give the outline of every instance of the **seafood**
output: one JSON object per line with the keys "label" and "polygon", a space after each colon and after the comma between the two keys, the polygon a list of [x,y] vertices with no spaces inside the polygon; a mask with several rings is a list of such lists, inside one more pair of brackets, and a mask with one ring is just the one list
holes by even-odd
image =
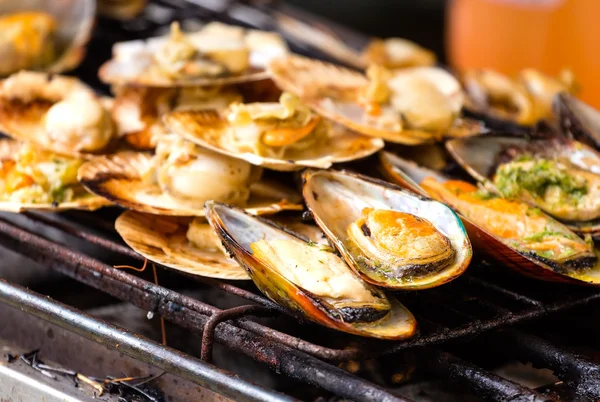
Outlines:
{"label": "seafood", "polygon": [[416,67],[393,71],[374,65],[367,70],[367,76],[330,64],[294,55],[274,60],[270,63],[269,69],[275,82],[284,90],[295,94],[306,104],[322,115],[363,134],[382,138],[388,141],[411,145],[433,141],[455,132],[462,136],[467,135],[469,130],[481,130],[480,126],[471,124],[463,119],[458,118],[462,108],[463,96],[460,84],[451,74],[439,68],[431,67]]}
{"label": "seafood", "polygon": [[196,32],[182,33],[177,22],[171,25],[171,32],[168,36],[118,43],[113,48],[113,58],[102,66],[99,73],[101,80],[111,84],[133,84],[160,87],[217,85],[238,83],[269,78],[264,69],[268,61],[287,54],[287,46],[281,37],[276,33],[245,29],[214,22],[208,24]]}
{"label": "seafood", "polygon": [[[151,261],[158,263],[164,266],[194,275],[231,280],[245,280],[250,279],[245,270],[229,257],[216,234],[204,218],[164,216],[143,213],[135,211],[126,211],[116,219],[115,228],[124,241],[135,251]],[[308,225],[290,217],[281,218],[275,217],[274,221],[318,244],[328,244],[322,232],[314,225]]]}
{"label": "seafood", "polygon": [[18,212],[29,209],[48,210],[81,209],[92,210],[112,204],[106,200],[88,193],[77,181],[77,170],[84,161],[43,150],[31,144],[25,144],[3,138],[0,142],[0,210],[5,211]]}
{"label": "seafood", "polygon": [[428,195],[441,202],[445,202],[459,213],[476,248],[483,251],[521,273],[545,280],[579,283],[600,284],[600,265],[593,245],[577,236],[564,225],[545,214],[539,209],[522,202],[504,199],[484,189],[463,181],[450,179],[436,172],[419,166],[388,152],[381,152],[380,157],[384,173],[390,180],[421,194]]}
{"label": "seafood", "polygon": [[384,144],[381,139],[367,137],[354,133],[340,125],[322,118],[301,103],[294,95],[283,93],[279,102],[241,103],[234,103],[222,114],[212,111],[181,111],[168,114],[165,118],[165,123],[171,131],[201,146],[226,155],[244,160],[255,165],[283,171],[297,170],[307,166],[327,168],[333,163],[350,161],[368,156],[382,148]]}
{"label": "seafood", "polygon": [[56,75],[52,76],[46,73],[21,71],[0,82],[0,130],[14,139],[31,142],[50,150],[75,156],[82,156],[86,153],[100,152],[106,149],[114,137],[114,126],[107,105],[101,98],[97,97],[91,88],[75,78]]}
{"label": "seafood", "polygon": [[600,151],[600,111],[581,101],[569,94],[564,92],[555,96],[553,105],[554,109],[555,118],[563,133],[577,140],[585,143]]}
{"label": "seafood", "polygon": [[372,40],[363,52],[362,57],[365,65],[377,64],[389,69],[395,69],[422,66],[430,66],[436,63],[436,58],[434,53],[408,40],[400,38],[390,38],[386,39],[378,39]]}
{"label": "seafood", "polygon": [[574,92],[576,88],[573,76],[569,71],[564,71],[559,78],[550,77],[532,69],[526,69],[521,71],[515,80],[496,71],[482,69],[466,71],[463,75],[464,86],[468,95],[467,106],[474,111],[490,115],[494,118],[511,121],[524,126],[530,126],[538,121],[552,116],[552,102],[555,95],[562,92]]}
{"label": "seafood", "polygon": [[144,8],[148,0],[98,0],[98,14],[115,19],[125,20],[133,18],[139,14]]}
{"label": "seafood", "polygon": [[588,233],[597,236],[600,231],[599,221],[600,215],[600,154],[583,144],[562,137],[533,139],[504,135],[488,135],[449,141],[446,145],[453,157],[477,180],[485,183],[490,190],[510,199],[517,199],[538,207],[550,215],[564,222],[570,229],[582,234]]}
{"label": "seafood", "polygon": [[450,208],[436,201],[415,195],[399,188],[366,177],[343,172],[329,171],[309,171],[304,173],[303,195],[307,206],[318,224],[349,265],[366,281],[379,286],[400,289],[422,289],[434,287],[450,281],[460,275],[468,266],[472,253],[470,242],[460,220]]}
{"label": "seafood", "polygon": [[115,221],[115,228],[126,243],[135,251],[152,261],[174,269],[194,275],[232,280],[245,280],[249,278],[245,271],[233,260],[227,256],[212,229],[202,218],[172,217],[147,214],[135,211],[126,211]]}
{"label": "seafood", "polygon": [[126,86],[117,88],[115,101],[112,110],[112,115],[117,127],[117,134],[124,137],[125,141],[137,149],[144,150],[150,150],[155,148],[157,139],[165,130],[160,117],[169,112],[183,110],[224,109],[231,103],[242,100],[241,94],[233,88],[205,87],[160,88],[148,87],[134,87]]}
{"label": "seafood", "polygon": [[265,220],[255,218],[238,209],[210,201],[205,207],[207,218],[226,248],[236,260],[248,273],[261,292],[279,304],[321,325],[358,335],[386,339],[404,339],[414,335],[416,328],[416,321],[410,312],[397,301],[388,299],[383,292],[364,282],[328,247],[309,242],[293,233]]}
{"label": "seafood", "polygon": [[65,0],[61,1],[31,0],[25,1],[5,0],[0,5],[0,75],[5,76],[24,69],[31,69],[57,73],[73,69],[80,63],[85,53],[85,46],[91,36],[96,8],[94,0]]}
{"label": "seafood", "polygon": [[142,212],[166,215],[191,216],[203,216],[203,202],[213,199],[225,201],[243,206],[255,213],[273,213],[281,210],[302,208],[297,203],[300,197],[294,192],[277,184],[270,186],[264,181],[259,181],[261,171],[246,162],[215,153],[197,146],[172,134],[161,136],[154,157],[147,153],[123,152],[93,159],[79,169],[79,181],[93,193],[103,196],[124,207]]}

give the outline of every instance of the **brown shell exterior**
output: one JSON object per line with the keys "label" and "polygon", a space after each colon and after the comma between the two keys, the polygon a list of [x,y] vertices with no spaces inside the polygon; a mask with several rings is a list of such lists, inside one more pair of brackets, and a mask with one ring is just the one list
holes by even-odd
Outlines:
{"label": "brown shell exterior", "polygon": [[325,143],[320,147],[314,147],[295,155],[291,155],[283,159],[263,157],[250,153],[245,153],[223,148],[219,142],[224,130],[228,129],[229,125],[226,119],[216,111],[179,111],[167,114],[164,119],[167,126],[175,133],[190,141],[210,150],[235,158],[242,159],[252,164],[280,171],[295,171],[306,167],[323,168],[328,168],[334,163],[347,162],[367,157],[383,148],[384,144],[382,140],[360,135],[338,125],[331,128],[338,131],[332,134],[332,140]]}
{"label": "brown shell exterior", "polygon": [[126,211],[115,221],[115,229],[127,244],[135,251],[149,260],[160,264],[189,274],[221,279],[234,280],[246,280],[250,279],[245,270],[223,253],[199,249],[188,241],[185,234],[191,219],[187,218],[171,217],[146,214],[134,211]]}
{"label": "brown shell exterior", "polygon": [[[120,153],[95,158],[81,166],[78,173],[78,179],[89,191],[112,201],[125,208],[153,214],[173,216],[204,216],[204,209],[192,209],[181,205],[164,194],[157,185],[147,183],[142,180],[142,175],[152,161],[152,155],[148,153],[132,152],[120,152]],[[255,197],[251,195],[250,199],[245,207],[247,211],[257,214],[271,214],[286,210],[301,210],[302,206],[296,202],[297,200],[290,201],[265,197]]]}

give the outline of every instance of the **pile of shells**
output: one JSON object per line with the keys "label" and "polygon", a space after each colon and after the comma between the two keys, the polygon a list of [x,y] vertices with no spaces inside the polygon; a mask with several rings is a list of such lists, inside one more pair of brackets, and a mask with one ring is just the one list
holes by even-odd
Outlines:
{"label": "pile of shells", "polygon": [[[600,284],[600,264],[593,241],[600,240],[600,113],[574,97],[569,75],[556,79],[526,69],[514,80],[491,71],[467,72],[459,77],[434,64],[433,54],[403,39],[376,40],[356,57],[358,71],[292,54],[279,34],[214,23],[193,32],[183,32],[175,22],[166,36],[115,44],[112,58],[101,67],[99,77],[113,88],[114,98],[101,98],[77,79],[27,71],[11,75],[0,83],[0,129],[13,139],[0,143],[2,162],[0,208],[7,210],[85,208],[113,205],[127,210],[116,220],[116,229],[130,247],[149,260],[191,274],[230,280],[252,280],[267,297],[319,324],[356,335],[391,340],[406,339],[416,333],[416,319],[390,292],[422,290],[442,285],[460,276],[469,267],[474,248],[523,273],[540,279],[592,285]],[[497,119],[529,128],[506,133],[492,132],[473,112],[486,121]],[[443,169],[452,159],[473,177],[470,182],[446,176]]]}

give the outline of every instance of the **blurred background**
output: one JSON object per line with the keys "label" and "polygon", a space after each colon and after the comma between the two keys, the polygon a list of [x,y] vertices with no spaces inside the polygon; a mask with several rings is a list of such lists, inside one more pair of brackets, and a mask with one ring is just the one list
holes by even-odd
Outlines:
{"label": "blurred background", "polygon": [[581,86],[580,98],[600,108],[600,81],[597,77],[600,67],[600,25],[597,20],[600,15],[600,0],[369,0],[289,0],[288,2],[317,13],[371,35],[383,37],[395,36],[410,39],[436,52],[440,61],[460,70],[468,68],[492,68],[507,74],[515,74],[521,69],[531,67],[555,76],[563,69],[571,69]]}

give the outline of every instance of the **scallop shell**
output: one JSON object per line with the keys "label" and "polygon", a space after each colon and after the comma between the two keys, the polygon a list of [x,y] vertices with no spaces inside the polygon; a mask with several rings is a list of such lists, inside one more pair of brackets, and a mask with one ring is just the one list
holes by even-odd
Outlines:
{"label": "scallop shell", "polygon": [[149,260],[180,271],[195,275],[214,278],[232,280],[246,280],[250,279],[246,272],[234,261],[220,251],[200,249],[187,240],[186,234],[191,218],[171,217],[146,214],[134,211],[126,211],[115,221],[115,228],[124,241],[135,251]]}
{"label": "scallop shell", "polygon": [[[157,185],[147,183],[142,180],[142,175],[152,163],[152,155],[148,153],[130,152],[122,152],[115,154],[94,158],[80,167],[78,174],[79,181],[90,191],[128,209],[160,215],[181,216],[204,216],[203,209],[191,209],[181,205],[176,201],[164,194]],[[301,210],[300,197],[294,192],[276,185],[267,184],[262,180],[252,186],[250,199],[245,207],[250,213],[259,214],[271,214],[286,210]]]}
{"label": "scallop shell", "polygon": [[[44,100],[34,100],[27,102],[0,97],[0,131],[15,140],[35,144],[40,147],[59,154],[70,156],[75,158],[88,159],[99,153],[105,153],[116,148],[117,144],[117,140],[113,139],[106,148],[101,151],[95,153],[74,151],[55,142],[48,143],[45,139],[46,137],[45,118],[48,111],[54,104]],[[102,105],[109,110],[112,105],[112,98],[101,98]]]}
{"label": "scallop shell", "polygon": [[91,36],[95,18],[96,0],[63,0],[59,1],[37,0],[8,0],[0,2],[0,15],[35,10],[50,14],[58,21],[57,30],[54,35],[58,56],[55,61],[43,70],[53,73],[58,73],[74,69],[79,65],[85,54],[85,47]]}
{"label": "scallop shell", "polygon": [[134,57],[127,57],[120,59],[113,53],[113,58],[102,65],[99,71],[99,77],[103,82],[114,85],[135,85],[159,87],[229,85],[268,79],[270,75],[264,68],[267,61],[287,53],[288,49],[283,41],[252,41],[248,39],[253,32],[263,32],[259,31],[248,30],[245,34],[246,43],[250,50],[250,68],[240,74],[217,77],[201,77],[193,79],[178,80],[146,74],[148,70],[153,64],[153,56],[159,43],[167,36],[127,42],[114,46],[131,46]]}
{"label": "scallop shell", "polygon": [[334,124],[329,135],[330,139],[320,146],[300,151],[288,156],[284,159],[265,157],[248,152],[241,152],[226,149],[221,145],[220,140],[225,130],[229,129],[229,123],[222,115],[215,111],[190,111],[172,112],[164,117],[164,121],[171,131],[190,141],[210,150],[235,158],[244,160],[251,164],[279,171],[290,171],[299,170],[306,167],[323,168],[328,168],[334,163],[347,162],[367,157],[383,148],[384,143],[381,139],[366,137],[351,131],[340,125]]}
{"label": "scallop shell", "polygon": [[[92,194],[85,194],[74,199],[68,202],[64,202],[57,205],[49,203],[22,203],[10,201],[0,201],[0,211],[13,212],[22,212],[27,210],[50,211],[54,212],[75,209],[92,211],[103,207],[112,205],[112,203],[104,198],[96,196]],[[21,144],[16,141],[8,139],[0,139],[0,161],[10,159],[20,150]]]}
{"label": "scallop shell", "polygon": [[[268,65],[272,78],[279,87],[300,97],[305,104],[323,116],[362,134],[381,138],[388,141],[411,145],[422,144],[425,140],[408,136],[401,132],[385,129],[375,121],[368,120],[365,110],[354,100],[358,90],[368,84],[367,78],[361,73],[332,64],[295,55],[274,60]],[[339,95],[339,99],[324,97],[318,92],[333,90]]]}

